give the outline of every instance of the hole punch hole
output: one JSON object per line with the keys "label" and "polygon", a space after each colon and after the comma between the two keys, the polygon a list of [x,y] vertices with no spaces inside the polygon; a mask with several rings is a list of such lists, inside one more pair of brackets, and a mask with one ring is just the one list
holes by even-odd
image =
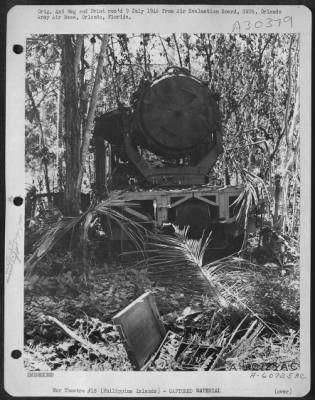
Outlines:
{"label": "hole punch hole", "polygon": [[16,54],[21,54],[23,51],[23,46],[18,44],[14,44],[16,45],[13,45],[13,52]]}
{"label": "hole punch hole", "polygon": [[18,359],[22,356],[22,352],[21,351],[16,349],[17,350],[13,350],[11,353],[11,357],[14,359]]}
{"label": "hole punch hole", "polygon": [[23,203],[23,199],[20,197],[18,196],[14,198],[13,201],[14,205],[17,206],[21,206]]}

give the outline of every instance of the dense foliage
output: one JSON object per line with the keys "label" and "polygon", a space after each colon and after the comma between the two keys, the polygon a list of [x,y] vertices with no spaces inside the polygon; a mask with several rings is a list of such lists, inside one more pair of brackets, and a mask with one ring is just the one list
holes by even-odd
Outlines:
{"label": "dense foliage", "polygon": [[[91,131],[85,131],[92,102],[96,100],[95,116],[128,103],[143,78],[149,76],[154,77],[165,71],[167,67],[174,65],[185,67],[194,75],[206,82],[211,90],[217,94],[224,131],[224,153],[215,167],[215,172],[221,176],[223,171],[227,171],[239,184],[244,179],[235,172],[245,168],[263,178],[267,184],[274,183],[275,176],[280,176],[285,193],[282,215],[293,214],[289,221],[283,222],[292,233],[296,224],[299,183],[299,80],[298,76],[299,56],[299,36],[283,34],[240,35],[222,34],[177,34],[170,35],[148,34],[128,35],[108,35],[103,66],[103,76],[96,92],[94,87],[102,39],[99,35],[71,36],[68,40],[76,66],[67,72],[66,81],[70,79],[69,73],[73,71],[77,93],[74,106],[78,111],[78,152],[91,140]],[[64,191],[67,172],[74,161],[65,153],[69,137],[64,100],[65,93],[64,76],[67,64],[64,36],[35,35],[28,39],[26,73],[26,157],[27,183],[35,185],[40,192]],[[93,153],[89,150],[83,160],[78,160],[83,169],[81,191],[91,191],[95,179]]]}
{"label": "dense foliage", "polygon": [[[30,369],[128,370],[132,368],[118,336],[111,323],[112,316],[148,289],[153,292],[165,326],[181,334],[189,342],[208,343],[222,350],[213,369],[257,369],[294,370],[299,363],[299,200],[300,188],[299,143],[299,36],[294,34],[233,35],[229,34],[114,34],[109,35],[33,35],[27,40],[26,77],[25,163],[28,198],[32,200],[39,194],[59,193],[64,196],[66,219],[59,210],[47,208],[46,197],[38,198],[36,212],[26,209],[25,350],[25,365]],[[111,245],[98,225],[101,218],[124,226],[128,235],[137,243],[145,242],[147,232],[119,211],[125,205],[123,200],[109,197],[105,202],[94,204],[86,211],[83,206],[82,193],[94,193],[95,174],[92,133],[95,116],[130,103],[133,95],[143,80],[160,75],[169,66],[183,67],[202,80],[216,96],[220,107],[224,138],[224,149],[211,174],[225,184],[242,184],[244,189],[238,200],[239,218],[243,220],[246,233],[243,248],[239,254],[208,263],[204,259],[205,242],[184,237],[154,237],[156,253],[144,259],[139,245],[137,256],[124,260],[111,252]],[[250,234],[250,214],[257,221],[258,232]],[[187,306],[197,311],[196,320],[187,319]],[[172,363],[164,369],[180,368]]]}

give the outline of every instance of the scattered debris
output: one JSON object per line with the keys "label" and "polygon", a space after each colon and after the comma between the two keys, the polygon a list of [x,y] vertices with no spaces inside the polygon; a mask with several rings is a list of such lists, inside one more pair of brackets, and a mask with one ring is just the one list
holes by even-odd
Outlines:
{"label": "scattered debris", "polygon": [[101,347],[94,344],[93,344],[78,334],[56,319],[55,317],[47,316],[46,319],[54,323],[58,326],[69,336],[74,340],[79,342],[85,349],[92,352],[96,355],[102,355],[107,357],[110,358],[112,357],[111,353],[105,350]]}
{"label": "scattered debris", "polygon": [[204,370],[209,370],[209,369],[216,358],[220,349],[219,347],[202,345],[198,344],[194,339],[189,342],[185,341],[182,336],[169,331],[163,341],[158,351],[146,365],[142,370],[154,371],[169,370],[185,371]]}
{"label": "scattered debris", "polygon": [[[231,256],[207,265],[203,268],[229,303],[230,307],[221,307],[213,297],[179,288],[162,286],[150,281],[146,267],[112,265],[106,272],[102,265],[93,265],[87,282],[82,279],[82,267],[80,260],[69,254],[60,254],[55,251],[54,258],[46,258],[32,276],[25,279],[25,367],[29,370],[100,370],[128,371],[143,368],[148,371],[227,370],[293,370],[299,368],[299,308],[297,299],[299,295],[299,265],[293,256],[286,260],[286,275],[282,276],[282,268],[273,264],[258,265],[252,260]],[[113,317],[140,296],[149,291],[154,297],[164,332],[154,347],[148,353],[143,365],[135,367],[117,330],[112,323]],[[55,320],[47,319],[47,315],[53,316]]]}
{"label": "scattered debris", "polygon": [[[181,316],[176,319],[177,324],[184,328],[181,334],[170,331],[166,333],[161,321],[152,293],[148,291],[116,315],[113,320],[117,328],[130,360],[136,369],[146,371],[177,370],[185,371],[204,370],[212,370],[215,366],[219,367],[225,364],[225,360],[230,358],[244,356],[253,345],[255,341],[264,328],[263,324],[254,320],[236,342],[234,340],[238,335],[241,327],[249,316],[245,316],[228,338],[223,330],[217,338],[211,337],[205,340],[204,330],[199,326],[203,316],[203,312],[189,307],[185,308]],[[196,323],[199,328],[193,335],[189,335],[184,327],[187,323],[191,326]]]}

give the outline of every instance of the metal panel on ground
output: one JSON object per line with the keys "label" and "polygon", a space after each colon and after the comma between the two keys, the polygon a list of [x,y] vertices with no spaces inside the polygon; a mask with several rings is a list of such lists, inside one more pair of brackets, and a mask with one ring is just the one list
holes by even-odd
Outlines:
{"label": "metal panel on ground", "polygon": [[141,296],[113,317],[113,321],[117,328],[122,339],[129,357],[131,361],[137,369],[141,368],[149,358],[158,348],[164,338],[166,331],[160,319],[159,313],[155,303],[151,292],[147,292]]}

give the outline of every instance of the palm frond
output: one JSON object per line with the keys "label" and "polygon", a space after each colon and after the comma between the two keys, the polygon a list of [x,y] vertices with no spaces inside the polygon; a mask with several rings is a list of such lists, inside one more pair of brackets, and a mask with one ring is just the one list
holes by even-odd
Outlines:
{"label": "palm frond", "polygon": [[244,219],[246,224],[250,212],[253,208],[259,204],[259,199],[264,199],[269,197],[269,194],[267,188],[263,179],[246,169],[241,167],[237,164],[236,168],[237,168],[241,176],[243,184],[243,190],[238,197],[232,204],[232,206],[239,207],[238,212],[236,217],[238,221],[239,220]]}
{"label": "palm frond", "polygon": [[27,274],[31,274],[34,268],[43,257],[51,251],[54,246],[62,240],[68,232],[77,228],[81,230],[80,241],[83,251],[83,259],[86,255],[88,240],[88,232],[90,228],[92,220],[96,217],[101,215],[106,216],[109,221],[113,221],[122,229],[129,239],[134,242],[137,248],[141,250],[144,242],[147,230],[142,224],[126,216],[123,210],[126,206],[133,207],[137,205],[128,202],[118,195],[107,199],[97,204],[92,206],[81,216],[68,218],[64,217],[53,224],[44,232],[34,246],[36,249],[27,260],[25,264],[25,270]]}
{"label": "palm frond", "polygon": [[186,292],[189,292],[199,296],[206,294],[211,298],[216,299],[221,306],[225,307],[228,305],[226,301],[208,277],[203,268],[203,260],[205,252],[211,239],[211,234],[206,237],[202,236],[199,240],[188,238],[188,227],[181,230],[174,226],[175,230],[174,236],[162,235],[157,234],[153,236],[147,246],[145,262],[148,268],[149,277],[159,285],[167,287],[179,288]]}
{"label": "palm frond", "polygon": [[56,222],[48,228],[48,229],[39,239],[34,246],[36,249],[27,260],[25,264],[25,271],[27,274],[31,274],[34,268],[43,257],[58,243],[63,239],[66,234],[75,228],[81,219],[81,217],[74,217],[72,218],[65,218]]}
{"label": "palm frond", "polygon": [[147,229],[140,223],[129,217],[125,215],[123,211],[126,206],[131,207],[135,207],[139,206],[135,203],[126,202],[126,201],[120,198],[112,198],[104,201],[96,205],[93,211],[96,215],[102,215],[107,217],[111,221],[117,224],[130,240],[135,244],[138,249],[143,249],[143,243],[147,234]]}

